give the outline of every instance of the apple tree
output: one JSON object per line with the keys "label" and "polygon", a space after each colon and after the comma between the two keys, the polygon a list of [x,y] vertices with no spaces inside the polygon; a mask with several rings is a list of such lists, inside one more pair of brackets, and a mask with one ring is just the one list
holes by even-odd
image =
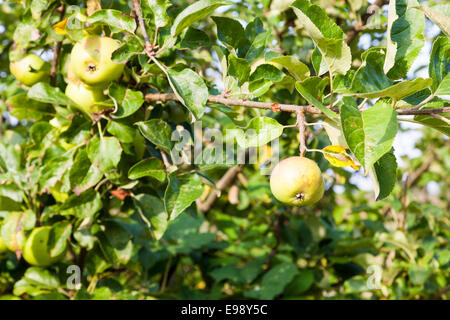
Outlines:
{"label": "apple tree", "polygon": [[444,299],[450,299],[449,199],[450,136],[450,4],[439,1],[395,0],[355,1],[255,0],[110,0],[60,1],[24,0],[0,2],[0,299]]}

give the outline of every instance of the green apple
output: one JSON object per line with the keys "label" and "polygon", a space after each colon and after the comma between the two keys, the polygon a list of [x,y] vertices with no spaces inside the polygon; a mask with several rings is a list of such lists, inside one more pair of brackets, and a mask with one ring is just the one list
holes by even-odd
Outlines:
{"label": "green apple", "polygon": [[61,260],[65,256],[67,248],[67,243],[65,243],[65,248],[63,252],[57,256],[53,257],[50,256],[50,249],[48,244],[51,228],[50,226],[44,226],[33,229],[26,241],[23,250],[23,256],[26,261],[30,264],[35,266],[39,266],[43,267],[51,265]]}
{"label": "green apple", "polygon": [[38,56],[34,54],[29,54],[22,59],[14,62],[10,62],[10,70],[13,75],[22,83],[27,86],[31,86],[39,82],[45,80],[49,76],[50,68],[50,64],[42,59]]}
{"label": "green apple", "polygon": [[103,89],[99,87],[91,87],[87,86],[80,82],[72,82],[70,80],[66,88],[65,93],[78,107],[82,111],[89,115],[95,112],[101,111],[104,107],[94,104],[104,101],[106,97],[103,92]]}
{"label": "green apple", "polygon": [[324,193],[324,183],[320,169],[315,162],[307,158],[295,156],[280,161],[272,171],[270,179],[270,185],[272,193],[279,201],[289,205],[298,206],[305,206],[314,204],[320,200]]}
{"label": "green apple", "polygon": [[119,64],[111,60],[111,57],[113,52],[120,47],[120,43],[118,41],[108,37],[93,36],[89,36],[84,38],[73,47],[70,61],[72,70],[79,79],[85,83],[92,86],[104,86],[109,82],[117,79],[122,75],[124,68],[124,64]]}

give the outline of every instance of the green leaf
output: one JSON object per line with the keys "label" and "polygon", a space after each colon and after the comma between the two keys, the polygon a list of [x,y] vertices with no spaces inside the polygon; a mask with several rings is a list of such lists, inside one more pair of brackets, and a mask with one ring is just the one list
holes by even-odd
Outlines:
{"label": "green leaf", "polygon": [[49,3],[49,1],[45,0],[34,0],[31,2],[30,9],[32,13],[33,19],[39,20],[41,17],[42,12],[48,7]]}
{"label": "green leaf", "polygon": [[180,44],[181,47],[195,49],[201,47],[208,46],[210,45],[210,41],[209,37],[204,31],[197,29],[192,28],[190,27],[187,31]]}
{"label": "green leaf", "polygon": [[50,271],[43,268],[33,267],[29,267],[26,271],[24,275],[24,279],[31,285],[41,288],[46,289],[55,289],[59,287],[59,282],[58,277],[50,272]]}
{"label": "green leaf", "polygon": [[397,101],[410,96],[430,86],[433,80],[429,79],[418,78],[411,81],[408,80],[395,83],[386,76],[383,71],[382,66],[384,58],[384,54],[379,51],[374,50],[365,51],[366,53],[363,65],[357,70],[353,79],[351,91],[353,92],[357,92],[358,94],[349,93],[348,95],[354,95],[371,99],[381,97],[390,97]]}
{"label": "green leaf", "polygon": [[345,34],[327,14],[323,9],[316,5],[313,5],[305,0],[297,0],[291,5],[298,18],[301,23],[318,48],[327,66],[327,68],[332,75],[340,74],[344,74],[351,68],[351,54],[350,49],[344,41],[345,37]]}
{"label": "green leaf", "polygon": [[30,211],[24,212],[10,212],[3,221],[3,223],[0,227],[0,235],[3,240],[8,248],[13,251],[21,250],[25,244],[26,238],[24,230],[26,226],[28,229],[33,228],[36,220],[36,217],[34,213]]}
{"label": "green leaf", "polygon": [[52,228],[50,232],[48,243],[50,250],[50,256],[55,257],[61,254],[66,250],[67,246],[67,241],[71,235],[72,229],[72,224],[67,221],[63,221],[52,224]]}
{"label": "green leaf", "polygon": [[154,20],[155,26],[160,28],[166,26],[169,20],[168,14],[167,13],[167,9],[173,4],[168,0],[146,0],[148,1],[143,1],[143,5],[148,5],[152,11],[154,16]]}
{"label": "green leaf", "polygon": [[298,273],[290,283],[286,286],[285,291],[285,295],[288,296],[297,296],[307,291],[314,283],[314,271],[312,270],[303,270]]}
{"label": "green leaf", "polygon": [[96,136],[88,143],[87,149],[87,153],[88,157],[92,164],[97,167],[100,171],[104,173],[117,167],[121,158],[122,148],[117,138],[113,137],[106,137],[100,138]]}
{"label": "green leaf", "polygon": [[256,80],[249,83],[249,90],[255,98],[261,96],[267,92],[273,84],[273,82],[267,79],[258,79],[260,80]]}
{"label": "green leaf", "polygon": [[3,169],[4,171],[9,172],[17,172],[20,167],[21,159],[21,153],[12,145],[7,145],[0,141],[0,165]]}
{"label": "green leaf", "polygon": [[29,98],[26,93],[20,93],[9,98],[6,102],[7,106],[8,104],[10,114],[20,120],[31,119],[40,120],[45,117],[54,116],[54,109],[47,104]]}
{"label": "green leaf", "polygon": [[235,136],[238,144],[243,148],[262,146],[266,144],[276,138],[280,137],[283,132],[283,126],[274,119],[267,117],[258,117],[252,119],[244,130],[240,129],[234,131]]}
{"label": "green leaf", "polygon": [[313,50],[313,52],[311,58],[311,62],[315,71],[317,75],[317,76],[321,76],[327,72],[328,72],[328,67],[321,53],[317,47]]}
{"label": "green leaf", "polygon": [[430,276],[433,274],[433,270],[430,268],[431,269],[426,269],[422,267],[412,265],[408,271],[409,278],[412,284],[419,286],[425,285],[424,284],[428,278]]}
{"label": "green leaf", "polygon": [[130,169],[128,173],[128,177],[133,180],[138,179],[144,177],[151,177],[161,182],[165,181],[166,175],[163,163],[159,159],[155,158],[151,158],[140,161],[132,167]]}
{"label": "green leaf", "polygon": [[236,77],[241,85],[247,81],[250,73],[251,68],[249,63],[248,63],[246,59],[240,58],[237,57],[232,54],[230,54],[228,58],[229,64],[228,72],[230,76]]}
{"label": "green leaf", "polygon": [[324,78],[313,76],[314,77],[309,77],[302,81],[301,80],[301,85],[315,98],[320,101],[320,100],[323,96],[324,89],[329,85],[329,79],[328,77]]}
{"label": "green leaf", "polygon": [[369,98],[372,99],[382,97],[389,97],[397,101],[401,100],[414,94],[427,88],[432,84],[432,80],[428,78],[426,79],[421,78],[417,78],[417,79],[398,82],[391,86],[387,88],[377,91],[359,93],[354,96]]}
{"label": "green leaf", "polygon": [[322,58],[326,66],[328,71],[334,76],[341,74],[343,75],[347,73],[350,69],[352,60],[351,51],[348,45],[342,40],[325,39],[321,39],[317,41],[317,46],[322,55]]}
{"label": "green leaf", "polygon": [[431,87],[432,91],[440,95],[450,95],[450,80],[449,76],[450,68],[450,39],[447,37],[442,37],[442,36],[435,39],[430,56],[429,74],[433,81],[433,83]]}
{"label": "green leaf", "polygon": [[255,81],[263,79],[269,80],[273,82],[278,82],[282,80],[284,76],[284,73],[280,70],[274,66],[269,64],[262,64],[257,67],[250,77],[250,81]]}
{"label": "green leaf", "polygon": [[278,295],[282,293],[287,284],[289,284],[292,280],[298,273],[298,270],[294,263],[290,262],[284,262],[277,265],[270,270],[263,276],[260,287],[258,290],[249,291],[245,292],[245,296],[265,300],[270,300],[274,298]]}
{"label": "green leaf", "polygon": [[152,195],[144,194],[140,194],[133,198],[134,203],[137,209],[143,217],[149,221],[151,225],[151,229],[157,239],[160,239],[166,231],[168,224],[168,215],[165,209],[164,202],[160,199]]}
{"label": "green leaf", "polygon": [[32,86],[29,90],[27,94],[28,98],[45,103],[48,103],[56,105],[72,105],[73,103],[59,88],[53,87],[50,84],[42,82],[39,82]]}
{"label": "green leaf", "polygon": [[372,180],[374,186],[375,198],[377,201],[386,198],[392,191],[395,185],[397,178],[397,164],[395,156],[392,149],[391,151],[383,155],[380,159],[375,162],[373,167],[369,171],[369,175]]}
{"label": "green leaf", "polygon": [[306,79],[306,78],[310,76],[310,71],[308,67],[293,56],[280,56],[278,57],[272,58],[267,62],[276,63],[281,65],[298,81],[302,81]]}
{"label": "green leaf", "polygon": [[389,3],[387,38],[387,48],[386,57],[383,69],[390,79],[397,79],[405,77],[408,71],[424,45],[424,39],[423,32],[425,28],[425,20],[423,15],[420,11],[413,8],[418,5],[417,0],[391,0]]}
{"label": "green leaf", "polygon": [[222,43],[231,47],[232,48],[238,48],[246,42],[246,36],[245,31],[241,24],[236,20],[231,18],[221,17],[217,17],[216,16],[212,17],[217,26],[217,30],[218,38]]}
{"label": "green leaf", "polygon": [[114,62],[121,64],[125,63],[134,56],[140,54],[144,51],[144,47],[143,45],[136,36],[132,35],[128,37],[127,37],[120,47],[113,52],[111,57]]}
{"label": "green leaf", "polygon": [[172,149],[174,144],[171,140],[172,130],[168,124],[162,120],[158,119],[153,119],[143,122],[138,122],[136,123],[142,135],[148,140],[154,144],[161,149],[169,153],[170,153]]}
{"label": "green leaf", "polygon": [[14,201],[18,202],[22,202],[23,200],[23,193],[22,191],[17,185],[13,184],[0,184],[0,196],[3,196],[9,198]]}
{"label": "green leaf", "polygon": [[311,94],[311,92],[304,86],[302,82],[297,81],[295,86],[296,86],[297,91],[310,103],[316,107],[326,115],[331,118],[338,118],[338,116],[336,113],[329,109],[325,106]]}
{"label": "green leaf", "polygon": [[[421,124],[432,128],[439,131],[444,134],[450,137],[450,125],[444,120],[427,115],[416,115],[413,120]],[[432,102],[428,103],[420,109],[426,109],[441,108],[449,105],[448,102],[439,101],[437,102]],[[444,113],[438,115],[441,116],[450,121],[450,112]]]}
{"label": "green leaf", "polygon": [[112,115],[118,119],[127,117],[133,114],[141,107],[144,102],[144,97],[142,91],[135,91],[131,89],[127,88],[119,87],[117,84],[113,83],[109,89],[109,93],[112,98],[116,100],[117,106],[117,111]]}
{"label": "green leaf", "polygon": [[45,163],[45,165],[40,168],[40,172],[39,183],[41,190],[48,189],[46,188],[52,187],[58,182],[62,181],[64,174],[73,166],[73,161],[72,154],[68,153],[70,154],[65,154],[61,156],[56,157],[49,161]]}
{"label": "green leaf", "polygon": [[238,53],[239,57],[244,58],[251,63],[260,57],[263,53],[266,47],[266,43],[270,36],[270,32],[266,31],[263,27],[262,22],[260,18],[256,18],[245,27],[245,33],[247,40],[243,44],[241,48],[239,48]]}
{"label": "green leaf", "polygon": [[60,208],[61,215],[72,215],[80,219],[92,217],[98,212],[102,209],[103,205],[100,195],[96,190],[92,189],[88,189],[80,195],[74,194],[69,197]]}
{"label": "green leaf", "polygon": [[377,161],[386,153],[390,150],[398,129],[397,114],[393,108],[388,104],[382,101],[378,101],[375,105],[361,113],[357,108],[344,104],[341,109],[341,125],[348,145],[355,156],[364,168],[366,173],[373,165]]}
{"label": "green leaf", "polygon": [[136,128],[126,121],[117,121],[111,120],[113,121],[110,121],[106,128],[109,133],[119,139],[119,140],[122,144],[133,143],[135,139],[137,132]]}
{"label": "green leaf", "polygon": [[131,258],[133,248],[133,244],[130,238],[130,233],[128,233],[126,229],[118,223],[114,221],[108,221],[104,224],[105,226],[105,230],[96,234],[99,240],[98,243],[105,258],[109,262],[116,267],[128,263]]}
{"label": "green leaf", "polygon": [[438,9],[442,9],[442,6],[448,6],[450,5],[445,3],[440,5],[430,8],[424,5],[416,6],[413,7],[416,8],[420,10],[424,13],[426,17],[436,24],[444,33],[448,37],[450,37],[450,17],[446,15],[440,11],[435,10]]}
{"label": "green leaf", "polygon": [[97,11],[88,17],[87,23],[92,24],[104,24],[110,26],[114,32],[125,31],[133,34],[136,28],[136,23],[134,19],[129,16],[118,10],[110,9],[103,9]]}
{"label": "green leaf", "polygon": [[202,195],[204,189],[203,184],[199,176],[195,174],[192,174],[187,177],[181,177],[179,178],[174,175],[168,176],[169,182],[166,189],[164,197],[164,201],[165,207],[171,221],[179,215],[186,209],[197,199]]}
{"label": "green leaf", "polygon": [[300,21],[311,37],[312,39],[317,40],[324,38],[335,39],[345,39],[345,35],[343,31],[336,24],[326,13],[323,9],[316,5],[313,5],[309,2],[305,0],[297,0],[291,5],[298,16]]}
{"label": "green leaf", "polygon": [[172,69],[167,70],[168,76],[172,87],[175,93],[179,96],[182,103],[192,112],[196,119],[200,119],[203,115],[208,97],[208,90],[202,78],[197,73],[190,69],[186,68],[181,71],[177,71]]}
{"label": "green leaf", "polygon": [[86,150],[83,149],[78,153],[70,170],[69,177],[70,184],[72,189],[74,193],[79,194],[92,187],[99,182],[103,175],[103,174],[96,166],[92,165],[87,154]]}
{"label": "green leaf", "polygon": [[172,37],[175,37],[181,33],[185,28],[190,26],[196,21],[204,18],[207,16],[220,6],[233,4],[233,2],[226,0],[219,0],[221,1],[213,0],[201,0],[193,3],[183,10],[176,18],[171,28],[171,33]]}

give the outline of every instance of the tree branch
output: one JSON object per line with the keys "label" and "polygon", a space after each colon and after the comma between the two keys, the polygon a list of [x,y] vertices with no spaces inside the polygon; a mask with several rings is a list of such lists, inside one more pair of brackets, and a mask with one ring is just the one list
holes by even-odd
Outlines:
{"label": "tree branch", "polygon": [[151,51],[152,50],[150,40],[146,30],[143,18],[143,16],[140,4],[140,0],[133,0],[133,7],[138,19],[138,22],[143,36],[145,41],[145,48],[147,53]]}
{"label": "tree branch", "polygon": [[[225,189],[233,183],[237,175],[243,168],[243,163],[230,168],[216,184],[216,188],[221,192],[225,191]],[[200,211],[205,212],[209,211],[216,200],[218,198],[217,193],[213,190],[205,201],[201,202],[199,198],[196,202],[197,206]]]}
{"label": "tree branch", "polygon": [[[250,101],[241,99],[227,98],[220,95],[216,96],[208,96],[208,102],[222,104],[228,106],[239,106],[273,110],[275,104],[272,102],[264,102]],[[408,109],[396,109],[398,115],[426,115],[444,113],[450,112],[450,107],[442,107],[444,108],[426,109],[422,109],[418,110],[414,108]],[[320,110],[310,105],[306,106],[287,104],[276,104],[276,109],[282,111],[296,113],[303,110],[305,112],[316,114],[321,114]],[[179,101],[178,97],[172,93],[151,93],[145,95],[146,102],[153,102],[158,101],[165,102],[171,100]],[[335,113],[336,112],[340,111],[334,108]]]}

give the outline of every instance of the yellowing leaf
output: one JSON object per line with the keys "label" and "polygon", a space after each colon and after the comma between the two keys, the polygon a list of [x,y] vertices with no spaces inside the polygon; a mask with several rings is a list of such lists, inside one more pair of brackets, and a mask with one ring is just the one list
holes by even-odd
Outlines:
{"label": "yellowing leaf", "polygon": [[53,26],[54,29],[57,34],[63,35],[67,34],[66,30],[66,26],[68,19],[68,18],[65,19],[59,22]]}
{"label": "yellowing leaf", "polygon": [[343,147],[339,145],[333,145],[325,147],[322,151],[325,157],[332,165],[338,167],[342,167],[351,166],[353,169],[358,170],[360,169],[360,165],[356,163],[350,155],[348,155]]}

